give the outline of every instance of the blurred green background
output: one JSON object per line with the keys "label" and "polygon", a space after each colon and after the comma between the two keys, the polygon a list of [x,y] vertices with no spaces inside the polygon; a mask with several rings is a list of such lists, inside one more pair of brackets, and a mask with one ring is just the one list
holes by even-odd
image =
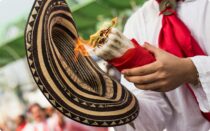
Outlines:
{"label": "blurred green background", "polygon": [[[67,0],[68,3],[73,13],[73,16],[76,22],[78,30],[81,36],[87,39],[91,33],[92,35],[100,25],[102,23],[110,20],[114,17],[119,17],[119,21],[118,28],[123,29],[123,25],[125,24],[126,20],[134,10],[144,2],[143,0]],[[25,56],[24,43],[24,30],[28,16],[34,0],[20,0],[16,1],[12,0],[0,0],[0,68],[6,65],[11,62],[15,61]]]}

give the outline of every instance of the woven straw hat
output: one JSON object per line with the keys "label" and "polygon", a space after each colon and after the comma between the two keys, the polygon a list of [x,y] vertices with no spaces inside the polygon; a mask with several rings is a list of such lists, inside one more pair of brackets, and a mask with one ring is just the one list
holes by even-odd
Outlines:
{"label": "woven straw hat", "polygon": [[66,116],[78,122],[88,125],[102,127],[123,125],[132,121],[137,117],[139,110],[138,103],[134,95],[129,92],[128,90],[115,80],[106,75],[96,64],[90,57],[85,57],[79,54],[78,61],[75,61],[74,56],[74,50],[78,34],[72,15],[65,1],[63,0],[35,0],[35,2],[28,20],[25,33],[25,41],[28,63],[35,81],[42,92],[52,105],[58,110]]}

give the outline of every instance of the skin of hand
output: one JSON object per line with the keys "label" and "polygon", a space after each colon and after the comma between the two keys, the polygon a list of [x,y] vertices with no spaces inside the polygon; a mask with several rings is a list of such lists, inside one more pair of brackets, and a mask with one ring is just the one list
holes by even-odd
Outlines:
{"label": "skin of hand", "polygon": [[155,62],[144,66],[131,69],[127,69],[122,71],[126,79],[130,82],[134,83],[137,88],[144,90],[148,90],[160,92],[167,92],[177,88],[179,86],[186,83],[198,84],[198,74],[196,69],[193,63],[190,58],[180,58],[173,55],[161,49],[155,47],[145,42],[144,47],[144,48],[148,50],[152,53],[153,53],[156,59],[156,61]]}
{"label": "skin of hand", "polygon": [[108,61],[114,59],[112,58],[117,58],[123,56],[124,53],[129,49],[134,48],[134,47],[133,43],[118,30],[115,28],[113,28],[110,33],[106,41],[102,46],[94,48],[93,50],[94,54],[103,59]]}

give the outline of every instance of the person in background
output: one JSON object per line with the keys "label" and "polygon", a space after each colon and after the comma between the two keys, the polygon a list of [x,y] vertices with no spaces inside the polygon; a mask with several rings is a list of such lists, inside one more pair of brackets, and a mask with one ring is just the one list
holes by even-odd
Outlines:
{"label": "person in background", "polygon": [[1,122],[0,125],[0,131],[10,131],[9,128],[8,128],[6,123],[5,122]]}
{"label": "person in background", "polygon": [[54,117],[55,111],[55,109],[51,106],[49,106],[45,108],[45,113],[47,118],[49,118]]}
{"label": "person in background", "polygon": [[34,121],[31,125],[32,125],[30,130],[33,131],[49,131],[48,120],[47,122],[46,116],[44,110],[39,104],[35,103],[36,104],[32,104],[29,108],[29,113],[31,114]]}
{"label": "person in background", "polygon": [[17,127],[16,126],[16,131],[23,131],[27,124],[26,117],[24,115],[21,115],[17,116],[17,118],[15,120]]}
{"label": "person in background", "polygon": [[50,131],[108,131],[108,128],[100,128],[87,126],[74,121],[69,119],[61,114],[60,112],[56,111],[55,112],[54,117],[51,117],[48,122],[49,122],[49,125]]}

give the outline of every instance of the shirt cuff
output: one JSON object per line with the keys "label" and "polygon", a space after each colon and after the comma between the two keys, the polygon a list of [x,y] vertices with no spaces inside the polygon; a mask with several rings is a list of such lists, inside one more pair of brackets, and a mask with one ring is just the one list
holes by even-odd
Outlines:
{"label": "shirt cuff", "polygon": [[210,112],[210,57],[208,56],[194,56],[196,57],[192,57],[191,59],[193,62],[198,72],[199,76],[200,84],[196,85],[197,86],[191,85],[191,86],[194,93],[196,97],[199,104],[200,110],[204,112]]}

